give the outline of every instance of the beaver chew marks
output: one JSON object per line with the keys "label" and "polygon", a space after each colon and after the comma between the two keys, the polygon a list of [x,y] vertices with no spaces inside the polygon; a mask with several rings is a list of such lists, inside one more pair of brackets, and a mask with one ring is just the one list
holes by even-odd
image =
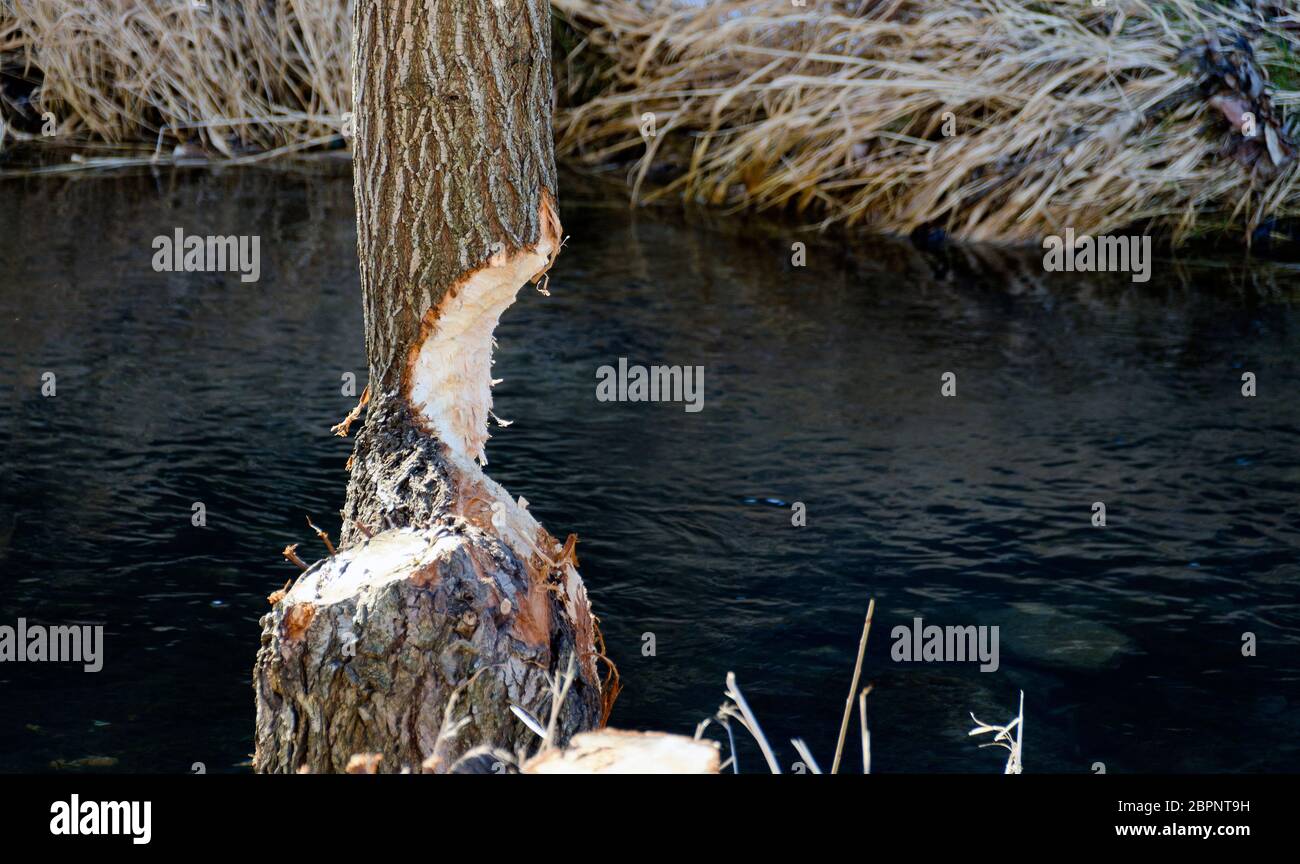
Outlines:
{"label": "beaver chew marks", "polygon": [[516,251],[498,251],[483,266],[465,276],[438,306],[424,314],[420,341],[412,350],[407,377],[409,401],[418,415],[446,447],[454,463],[463,469],[473,462],[486,465],[487,425],[492,406],[492,354],[495,340],[493,335],[501,314],[513,303],[522,284],[544,274],[560,246],[560,227],[551,196],[543,192],[538,243]]}

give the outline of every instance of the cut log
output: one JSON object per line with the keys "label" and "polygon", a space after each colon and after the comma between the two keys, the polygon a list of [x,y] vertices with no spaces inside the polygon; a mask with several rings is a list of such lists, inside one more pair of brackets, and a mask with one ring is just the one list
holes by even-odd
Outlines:
{"label": "cut log", "polygon": [[255,768],[265,772],[342,772],[366,753],[365,767],[380,771],[442,770],[476,747],[524,755],[537,738],[509,709],[513,702],[539,717],[551,716],[552,683],[574,656],[577,676],[556,720],[555,741],[603,724],[618,686],[599,676],[599,635],[570,541],[562,545],[533,519],[523,498],[515,499],[483,473],[491,402],[493,331],[523,284],[543,278],[562,245],[551,134],[550,17],[546,0],[416,3],[357,0],[354,24],[354,171],[370,397],[353,452],[339,550],[306,570],[265,615],[254,677],[257,706]]}
{"label": "cut log", "polygon": [[719,770],[719,749],[716,742],[663,733],[604,729],[576,735],[565,749],[549,749],[526,762],[523,767],[524,774],[717,774]]}

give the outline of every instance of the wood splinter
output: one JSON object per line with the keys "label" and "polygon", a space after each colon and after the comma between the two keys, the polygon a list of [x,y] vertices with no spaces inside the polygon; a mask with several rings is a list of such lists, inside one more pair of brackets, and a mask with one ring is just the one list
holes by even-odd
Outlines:
{"label": "wood splinter", "polygon": [[347,437],[351,424],[357,420],[360,416],[364,407],[368,404],[370,397],[370,387],[369,383],[364,390],[358,403],[352,410],[342,421],[331,428],[332,433],[336,436],[341,437]]}
{"label": "wood splinter", "polygon": [[309,516],[305,518],[308,525],[317,535],[323,542],[327,549],[330,556],[332,557],[336,554],[336,550],[327,533],[313,523]]}
{"label": "wood splinter", "polygon": [[578,536],[574,533],[569,533],[556,562],[556,569],[562,569],[565,564],[571,564],[575,569],[579,567],[576,551],[576,545],[578,541]]}
{"label": "wood splinter", "polygon": [[294,580],[291,579],[286,581],[283,587],[269,595],[268,596],[268,602],[273,606],[280,602],[287,594],[291,585]]}
{"label": "wood splinter", "polygon": [[299,544],[294,543],[286,546],[282,553],[284,557],[304,571],[308,569],[308,565],[296,554],[296,550]]}

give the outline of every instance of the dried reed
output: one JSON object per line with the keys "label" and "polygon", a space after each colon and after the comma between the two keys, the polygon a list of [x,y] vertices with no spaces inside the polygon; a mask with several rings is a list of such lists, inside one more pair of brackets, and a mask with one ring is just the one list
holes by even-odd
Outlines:
{"label": "dried reed", "polygon": [[[1132,228],[1166,234],[1176,243],[1206,232],[1246,234],[1300,214],[1295,153],[1287,124],[1300,99],[1300,11],[1271,0],[1110,0],[1102,6],[1076,0],[811,0],[803,7],[774,0],[551,0],[557,14],[558,146],[562,157],[591,167],[627,171],[637,201],[677,196],[718,205],[790,212],[819,224],[835,221],[903,234],[921,228],[971,240],[1030,242],[1052,233],[1106,234]],[[350,0],[0,0],[0,149],[18,139],[143,158],[263,159],[342,144],[350,95]],[[1258,118],[1260,139],[1248,142],[1237,125],[1245,112]],[[81,168],[111,163],[84,157]],[[40,134],[51,117],[57,134]]]}
{"label": "dried reed", "polygon": [[[1,147],[5,136],[68,146],[146,146],[170,157],[179,145],[182,154],[232,158],[263,151],[290,152],[338,140],[350,102],[350,3],[345,0],[0,0],[0,68],[5,74]],[[47,112],[55,125],[54,135],[41,135]]]}
{"label": "dried reed", "polygon": [[[1131,226],[1166,231],[1176,243],[1209,229],[1253,230],[1266,220],[1300,213],[1294,158],[1245,166],[1231,153],[1241,136],[1226,119],[1244,105],[1272,118],[1300,102],[1294,61],[1300,48],[1300,13],[1258,0],[1212,5],[1184,0],[1111,0],[1100,7],[1074,0],[809,0],[807,6],[727,0],[686,7],[674,2],[552,1],[583,35],[582,52],[603,54],[606,65],[586,61],[586,78],[568,81],[569,92],[598,93],[559,114],[560,152],[596,167],[629,161],[634,195],[645,201],[674,194],[717,205],[783,210],[895,232],[937,228],[969,240],[1028,242],[1071,226],[1080,234],[1109,234]],[[1257,98],[1211,105],[1213,97],[1236,98],[1242,83],[1221,52],[1195,49],[1201,36],[1224,28],[1245,36],[1261,80],[1275,79]]]}

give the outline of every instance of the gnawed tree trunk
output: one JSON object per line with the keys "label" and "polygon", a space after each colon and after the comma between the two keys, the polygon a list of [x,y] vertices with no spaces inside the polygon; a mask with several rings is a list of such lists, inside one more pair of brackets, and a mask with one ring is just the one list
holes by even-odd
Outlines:
{"label": "gnawed tree trunk", "polygon": [[575,654],[578,675],[557,718],[556,743],[602,723],[615,689],[599,680],[596,626],[570,543],[560,544],[482,470],[491,404],[493,329],[524,283],[541,279],[561,247],[551,127],[550,21],[547,0],[357,0],[354,26],[354,177],[371,396],[353,454],[339,551],[305,571],[265,617],[255,672],[257,710],[255,766],[259,772],[344,771],[354,754],[378,754],[380,771],[447,769],[467,750],[484,745],[511,752],[535,749],[536,736],[509,711],[512,701],[544,719],[550,716],[551,681]]}

